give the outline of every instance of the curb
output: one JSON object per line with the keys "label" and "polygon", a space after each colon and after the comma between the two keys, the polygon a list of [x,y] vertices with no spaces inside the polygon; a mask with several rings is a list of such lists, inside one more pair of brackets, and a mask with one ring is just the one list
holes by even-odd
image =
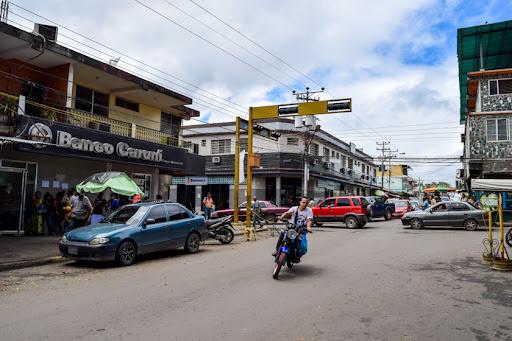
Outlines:
{"label": "curb", "polygon": [[52,263],[59,263],[69,261],[71,260],[67,258],[62,256],[54,256],[52,257],[21,261],[3,264],[0,264],[0,272],[5,271],[24,268],[39,266]]}
{"label": "curb", "polygon": [[[269,229],[266,227],[262,227],[264,228],[256,229],[255,230],[256,233],[266,231]],[[246,233],[243,231],[235,231],[234,235],[237,236],[243,235]]]}

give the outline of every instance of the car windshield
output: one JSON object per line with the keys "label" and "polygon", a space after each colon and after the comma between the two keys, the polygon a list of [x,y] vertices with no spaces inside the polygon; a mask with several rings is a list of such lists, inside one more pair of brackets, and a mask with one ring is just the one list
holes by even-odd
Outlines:
{"label": "car windshield", "polygon": [[396,201],[395,204],[396,207],[407,207],[408,205],[406,201]]}
{"label": "car windshield", "polygon": [[148,207],[144,206],[126,206],[117,210],[104,219],[103,218],[102,223],[125,224],[132,225],[137,224],[141,221],[145,214],[148,210]]}

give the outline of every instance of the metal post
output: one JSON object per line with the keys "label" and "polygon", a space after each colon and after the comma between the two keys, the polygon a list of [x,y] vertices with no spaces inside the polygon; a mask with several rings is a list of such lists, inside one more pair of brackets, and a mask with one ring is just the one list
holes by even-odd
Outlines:
{"label": "metal post", "polygon": [[489,210],[488,214],[489,224],[489,239],[490,249],[489,247],[490,252],[490,256],[492,256],[494,255],[493,246],[493,239],[492,222],[492,210]]}
{"label": "metal post", "polygon": [[500,191],[499,195],[498,206],[498,212],[500,228],[500,255],[501,259],[504,259],[505,249],[504,242],[505,244],[504,235],[503,212],[502,203],[502,194]]}
{"label": "metal post", "polygon": [[236,129],[235,152],[235,168],[234,173],[235,171],[234,178],[234,222],[237,223],[239,222],[239,180],[240,164],[239,166],[240,160],[240,117],[236,117]]}
{"label": "metal post", "polygon": [[251,107],[249,108],[248,129],[248,146],[247,169],[247,185],[246,208],[246,227],[249,228],[251,227],[251,218],[252,214],[251,209],[252,209],[251,205],[252,197],[252,173],[251,162],[253,154],[253,127],[254,123],[253,118],[253,108]]}
{"label": "metal post", "polygon": [[307,196],[308,194],[308,181],[309,173],[308,162],[307,157],[304,157],[304,182],[303,184],[304,188],[303,192],[303,196]]}

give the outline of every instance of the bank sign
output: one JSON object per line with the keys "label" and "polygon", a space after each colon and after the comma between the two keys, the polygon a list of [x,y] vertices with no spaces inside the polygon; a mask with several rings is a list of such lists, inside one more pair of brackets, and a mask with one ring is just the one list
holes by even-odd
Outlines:
{"label": "bank sign", "polygon": [[50,121],[26,116],[19,119],[18,127],[26,127],[21,133],[23,139],[32,141],[32,143],[17,143],[18,150],[55,154],[62,156],[72,156],[81,158],[98,159],[115,162],[116,161],[156,166],[160,168],[185,172],[190,174],[204,174],[204,158],[198,155],[188,153],[185,149],[140,140],[93,129],[76,127],[58,122]]}

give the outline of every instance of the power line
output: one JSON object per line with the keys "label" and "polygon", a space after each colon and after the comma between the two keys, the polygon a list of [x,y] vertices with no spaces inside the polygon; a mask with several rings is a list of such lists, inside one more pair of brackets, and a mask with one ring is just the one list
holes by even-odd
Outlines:
{"label": "power line", "polygon": [[190,0],[192,3],[218,20],[231,29],[255,45],[267,53],[275,58],[288,67],[292,70],[309,80],[318,86],[323,87],[320,84],[306,74],[297,69],[278,56],[274,54],[260,44],[255,41],[222,19],[216,15],[211,11],[202,6],[193,0]]}
{"label": "power line", "polygon": [[[108,46],[72,29],[66,26],[60,24],[50,19],[18,5],[13,2],[9,2],[14,6],[24,11],[47,21],[83,38],[87,40],[105,48],[122,56],[145,66],[153,70],[157,71],[170,77],[210,95],[217,98],[235,105],[244,110],[247,110],[247,107],[241,105],[228,99],[226,99],[214,93],[204,89],[194,84],[174,75],[167,72],[154,67],[154,66],[132,57],[118,50]],[[25,18],[25,20],[32,22],[31,20]],[[12,11],[9,13],[13,13]]]}
{"label": "power line", "polygon": [[159,12],[153,8],[142,2],[138,0],[132,0],[134,1],[157,15],[172,23],[203,41],[229,55],[240,62],[248,66],[257,72],[291,90],[291,89],[288,85],[248,62],[233,53],[203,37],[195,32],[184,26],[167,16]]}

